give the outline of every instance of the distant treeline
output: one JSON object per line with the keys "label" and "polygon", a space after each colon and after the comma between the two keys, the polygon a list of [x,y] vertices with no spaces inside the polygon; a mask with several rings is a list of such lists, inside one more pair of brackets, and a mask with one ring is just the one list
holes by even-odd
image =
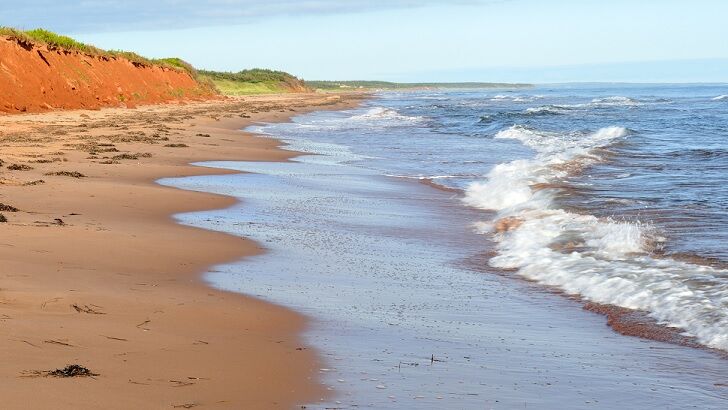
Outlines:
{"label": "distant treeline", "polygon": [[414,89],[437,88],[462,89],[499,88],[525,88],[532,87],[532,84],[516,83],[499,83],[477,82],[465,82],[425,83],[401,83],[381,81],[305,81],[308,86],[315,89],[328,90],[355,89]]}
{"label": "distant treeline", "polygon": [[414,89],[437,88],[467,89],[482,88],[529,88],[530,84],[491,83],[477,82],[442,83],[400,83],[381,81],[305,81],[286,72],[259,68],[248,69],[237,72],[222,72],[203,70],[198,70],[180,58],[164,58],[156,59],[146,58],[133,52],[118,50],[104,50],[43,29],[23,30],[0,26],[0,36],[11,38],[19,42],[44,44],[50,47],[83,53],[93,56],[113,58],[124,58],[135,64],[161,66],[173,69],[184,70],[201,83],[213,84],[222,94],[235,95],[296,92],[309,92],[315,90],[328,91],[354,89],[372,90],[377,89]]}
{"label": "distant treeline", "polygon": [[222,72],[203,70],[198,70],[199,74],[215,80],[223,80],[255,83],[256,82],[275,82],[298,81],[302,81],[291,74],[285,72],[266,69],[255,68],[239,71],[241,72]]}

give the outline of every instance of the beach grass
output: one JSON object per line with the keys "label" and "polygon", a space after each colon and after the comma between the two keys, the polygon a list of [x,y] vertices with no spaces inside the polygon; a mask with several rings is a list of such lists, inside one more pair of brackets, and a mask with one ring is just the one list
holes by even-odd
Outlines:
{"label": "beach grass", "polygon": [[285,91],[276,83],[256,83],[227,80],[211,80],[215,86],[222,94],[229,95],[245,95],[268,94],[280,93]]}
{"label": "beach grass", "polygon": [[76,40],[70,37],[40,28],[31,30],[22,30],[10,27],[0,26],[0,36],[10,38],[24,44],[44,45],[52,49],[59,49],[81,53],[95,57],[125,59],[136,65],[145,67],[158,66],[187,72],[200,83],[216,89],[226,95],[250,95],[310,91],[302,80],[286,72],[257,68],[244,70],[237,72],[198,71],[183,59],[175,57],[154,59],[145,57],[133,52],[122,50],[105,50]]}
{"label": "beach grass", "polygon": [[62,35],[40,28],[29,30],[21,30],[9,27],[0,27],[0,36],[11,38],[21,42],[45,45],[51,48],[73,51],[96,57],[119,58],[123,58],[135,64],[145,66],[159,66],[172,69],[186,71],[196,79],[197,74],[192,65],[179,58],[172,58],[152,59],[144,57],[136,53],[122,50],[105,50],[76,40],[70,37]]}
{"label": "beach grass", "polygon": [[30,30],[23,32],[26,36],[35,41],[61,48],[71,50],[75,50],[83,52],[97,52],[96,48],[75,40],[73,38],[55,33],[44,29],[38,28],[39,29]]}
{"label": "beach grass", "polygon": [[265,94],[284,93],[294,91],[309,91],[304,81],[286,72],[273,70],[255,68],[236,72],[223,72],[200,70],[198,73],[201,78],[212,82],[219,91],[226,95],[246,95]]}

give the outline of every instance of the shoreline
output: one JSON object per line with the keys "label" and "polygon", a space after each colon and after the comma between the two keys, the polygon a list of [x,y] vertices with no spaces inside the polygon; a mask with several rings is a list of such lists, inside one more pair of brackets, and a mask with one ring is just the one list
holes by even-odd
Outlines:
{"label": "shoreline", "polygon": [[381,408],[414,406],[423,408],[476,407],[488,403],[506,408],[527,404],[583,403],[584,399],[617,407],[616,392],[624,403],[645,400],[652,395],[662,395],[661,403],[689,403],[689,391],[709,403],[721,391],[713,385],[722,381],[724,361],[700,350],[619,335],[604,324],[606,319],[541,286],[524,280],[484,273],[482,269],[467,269],[472,255],[483,247],[482,239],[472,235],[469,227],[478,211],[464,207],[447,191],[435,190],[415,179],[384,176],[374,170],[363,170],[336,154],[346,150],[344,138],[319,140],[306,132],[306,124],[338,116],[324,113],[300,120],[303,126],[273,125],[260,131],[291,142],[288,148],[306,151],[311,157],[288,163],[242,162],[211,162],[210,166],[238,171],[244,174],[164,180],[164,184],[180,188],[233,195],[243,200],[243,204],[229,209],[179,215],[183,224],[247,236],[267,245],[269,252],[252,260],[217,267],[207,278],[218,288],[254,294],[317,318],[305,335],[310,344],[318,347],[326,359],[323,380],[337,394],[322,405],[329,407],[365,405]]}
{"label": "shoreline", "polygon": [[[489,274],[494,274],[533,285],[545,292],[554,294],[577,303],[585,310],[604,317],[606,326],[622,336],[655,341],[709,352],[723,359],[728,360],[728,352],[702,344],[693,336],[684,335],[684,329],[660,323],[650,316],[649,312],[622,307],[617,305],[594,302],[585,299],[579,295],[570,294],[557,287],[544,284],[518,275],[516,270],[494,268],[488,265],[489,259],[495,255],[494,253],[478,262],[485,263],[485,267],[473,265],[473,268]],[[463,196],[463,190],[441,185],[430,178],[424,178],[417,181],[422,184],[441,191],[453,193]],[[677,258],[673,255],[657,255],[663,258],[670,258],[692,262],[714,262],[704,264],[708,266],[719,266],[718,262],[707,260],[696,255],[681,255]],[[514,228],[507,221],[494,219],[493,223],[499,227],[495,232],[500,233]]]}
{"label": "shoreline", "polygon": [[[185,212],[229,207],[238,202],[233,198],[180,190],[159,185],[154,181],[164,177],[223,174],[224,170],[194,166],[190,163],[214,160],[250,160],[285,161],[297,154],[279,149],[280,142],[239,131],[254,122],[288,121],[291,116],[322,109],[341,109],[356,106],[364,96],[311,95],[254,96],[224,101],[93,111],[74,111],[1,117],[4,168],[0,168],[0,203],[19,208],[20,212],[2,212],[9,221],[0,226],[5,234],[0,247],[4,278],[0,287],[2,349],[7,358],[2,390],[7,408],[22,408],[32,396],[34,406],[102,408],[152,408],[182,406],[231,407],[289,407],[295,403],[317,401],[324,393],[315,373],[318,356],[301,343],[300,334],[306,326],[306,319],[296,312],[247,296],[216,290],[201,278],[208,267],[263,252],[254,241],[177,224],[172,215]],[[65,380],[36,376],[41,372],[77,363],[100,375],[92,379]],[[45,175],[63,171],[84,173],[84,178]],[[10,164],[26,165],[30,170],[8,171]],[[42,179],[45,183],[28,185]]]}
{"label": "shoreline", "polygon": [[[686,330],[660,323],[649,315],[649,312],[627,308],[612,304],[607,304],[589,301],[578,295],[569,294],[557,287],[540,283],[534,280],[519,276],[515,270],[487,267],[490,269],[489,274],[500,276],[511,280],[523,283],[542,293],[555,295],[563,299],[574,303],[582,309],[603,318],[603,323],[613,332],[621,337],[634,338],[641,340],[656,342],[707,352],[723,360],[728,360],[728,352],[701,344],[695,337],[682,334]],[[488,260],[493,255],[487,255]],[[481,261],[488,261],[484,257]],[[473,269],[483,269],[474,267]]]}

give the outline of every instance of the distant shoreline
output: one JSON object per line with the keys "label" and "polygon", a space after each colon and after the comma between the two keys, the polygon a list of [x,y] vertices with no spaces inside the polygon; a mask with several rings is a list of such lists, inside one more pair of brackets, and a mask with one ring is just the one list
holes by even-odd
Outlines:
{"label": "distant shoreline", "polygon": [[536,85],[524,83],[502,83],[480,82],[430,82],[402,83],[382,81],[313,81],[307,80],[305,84],[314,89],[326,91],[333,90],[341,91],[352,90],[411,90],[442,89],[522,89],[534,87]]}

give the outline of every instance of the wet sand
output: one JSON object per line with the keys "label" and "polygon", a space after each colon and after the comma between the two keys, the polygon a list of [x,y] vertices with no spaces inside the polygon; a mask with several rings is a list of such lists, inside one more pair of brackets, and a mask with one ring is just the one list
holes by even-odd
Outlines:
{"label": "wet sand", "polygon": [[334,392],[330,399],[308,408],[601,408],[723,408],[726,399],[724,359],[708,351],[620,335],[605,325],[605,318],[539,285],[496,272],[485,263],[494,246],[473,233],[472,222],[483,214],[464,206],[453,192],[435,189],[415,179],[387,177],[357,163],[357,157],[344,147],[308,140],[305,133],[289,147],[328,155],[303,156],[286,163],[212,162],[204,165],[251,173],[164,179],[161,183],[186,189],[236,196],[244,201],[231,208],[178,215],[180,222],[255,239],[270,251],[240,263],[217,265],[205,278],[219,288],[252,294],[293,308],[315,318],[304,339],[323,353],[325,360],[319,371],[325,385]]}
{"label": "wet sand", "polygon": [[[295,153],[279,150],[277,141],[252,137],[237,130],[256,121],[285,121],[292,115],[306,111],[349,107],[358,103],[360,96],[287,95],[258,97],[182,105],[145,107],[134,110],[112,109],[0,117],[0,201],[7,223],[0,223],[0,348],[3,359],[0,386],[3,408],[280,408],[320,399],[325,393],[318,383],[316,354],[304,345],[298,334],[306,327],[305,318],[289,310],[245,296],[209,288],[198,277],[212,264],[233,261],[262,252],[254,242],[225,234],[179,225],[169,216],[176,213],[230,207],[238,201],[233,198],[166,188],[154,183],[160,177],[223,173],[227,171],[189,166],[190,162],[208,160],[284,161]],[[49,377],[46,372],[71,364],[83,365],[98,376],[68,379]]]}

